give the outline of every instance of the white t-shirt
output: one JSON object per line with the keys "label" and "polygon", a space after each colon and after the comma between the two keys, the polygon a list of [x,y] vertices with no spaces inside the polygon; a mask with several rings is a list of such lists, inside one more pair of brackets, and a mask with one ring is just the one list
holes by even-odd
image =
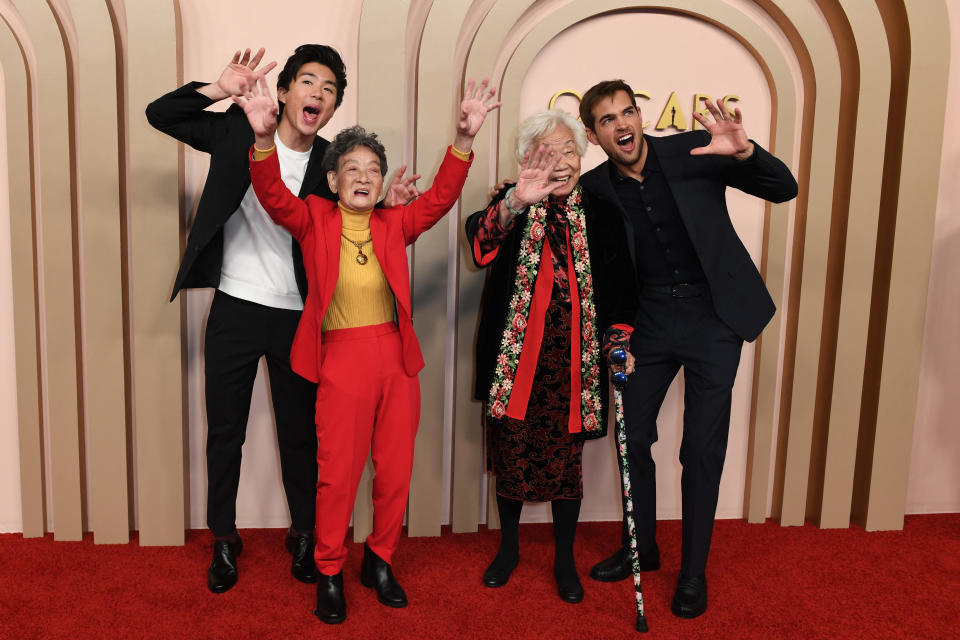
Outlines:
{"label": "white t-shirt", "polygon": [[[275,224],[260,204],[251,184],[237,210],[224,225],[224,243],[220,282],[218,289],[234,297],[276,308],[292,310],[303,310],[303,304],[296,281],[293,262],[293,238],[285,229]],[[275,133],[275,140],[282,179],[287,188],[295,195],[299,193],[311,151],[298,152],[286,147]]]}

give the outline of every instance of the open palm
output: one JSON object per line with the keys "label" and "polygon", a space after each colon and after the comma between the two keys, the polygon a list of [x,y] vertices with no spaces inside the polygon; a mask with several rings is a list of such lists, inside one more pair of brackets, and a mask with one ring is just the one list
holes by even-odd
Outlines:
{"label": "open palm", "polygon": [[[248,86],[255,85],[258,74],[256,70],[266,50],[260,48],[251,58],[251,52],[248,47],[243,53],[236,51],[231,61],[224,70],[217,81],[217,85],[228,95],[238,95],[243,93],[244,82]],[[276,62],[269,62],[259,73],[264,75],[276,66]]]}
{"label": "open palm", "polygon": [[481,127],[488,113],[500,106],[499,102],[490,103],[496,93],[493,87],[487,88],[489,83],[487,79],[482,80],[479,86],[475,86],[475,82],[472,78],[469,82],[460,106],[460,113],[457,126],[457,133],[474,138]]}
{"label": "open palm", "polygon": [[257,83],[250,87],[246,82],[241,83],[242,96],[233,96],[233,101],[242,107],[250,125],[256,137],[261,138],[272,137],[277,127],[278,108],[270,94],[264,77],[261,72],[257,78]]}
{"label": "open palm", "polygon": [[541,201],[557,190],[563,187],[564,183],[551,181],[551,174],[559,160],[559,155],[545,145],[541,145],[532,154],[528,151],[525,155],[524,161],[515,186],[514,194],[524,205],[528,206]]}
{"label": "open palm", "polygon": [[711,120],[699,113],[694,113],[695,119],[711,134],[711,140],[708,145],[691,150],[691,155],[707,155],[736,156],[744,154],[752,148],[742,123],[742,115],[739,109],[735,109],[732,116],[724,110],[719,100],[712,103],[708,99],[705,103],[713,119]]}

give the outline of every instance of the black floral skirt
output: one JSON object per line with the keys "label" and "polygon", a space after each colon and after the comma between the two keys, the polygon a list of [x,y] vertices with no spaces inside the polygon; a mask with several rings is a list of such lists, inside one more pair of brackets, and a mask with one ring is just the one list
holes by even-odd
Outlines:
{"label": "black floral skirt", "polygon": [[507,417],[500,419],[487,418],[488,466],[496,475],[496,492],[503,497],[526,501],[550,501],[556,499],[582,499],[582,457],[583,443],[567,430],[570,401],[570,323],[571,307],[565,283],[555,282],[550,304],[545,316],[544,334],[525,419],[519,420]]}

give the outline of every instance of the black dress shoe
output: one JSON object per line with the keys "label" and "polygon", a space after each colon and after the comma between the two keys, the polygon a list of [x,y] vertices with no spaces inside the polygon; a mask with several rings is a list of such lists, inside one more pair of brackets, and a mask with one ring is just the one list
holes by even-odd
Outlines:
{"label": "black dress shoe", "polygon": [[316,607],[313,614],[326,624],[337,624],[343,622],[346,617],[346,610],[343,586],[343,576],[342,571],[332,576],[324,575],[319,575],[317,582],[317,600]]}
{"label": "black dress shoe", "polygon": [[485,571],[483,575],[482,581],[485,586],[492,588],[497,588],[506,585],[513,571],[518,564],[518,560],[508,561],[501,561],[499,554],[491,563]]}
{"label": "black dress shoe", "polygon": [[208,572],[208,589],[214,593],[222,593],[233,587],[238,579],[238,573],[236,559],[242,551],[242,540],[237,536],[236,541],[232,542],[223,540],[215,541],[213,547],[213,559]]}
{"label": "black dress shoe", "polygon": [[[598,563],[591,569],[590,577],[595,580],[605,582],[613,582],[623,580],[632,575],[632,561],[630,549],[626,547],[621,547],[610,557]],[[658,546],[654,544],[653,548],[646,553],[638,554],[639,567],[641,571],[652,571],[660,569],[660,554]]]}
{"label": "black dress shoe", "polygon": [[379,602],[390,607],[401,608],[407,606],[408,602],[404,591],[398,583],[392,573],[391,567],[364,543],[364,554],[361,569],[361,581],[364,586],[375,589]]}
{"label": "black dress shoe", "polygon": [[678,583],[672,602],[671,609],[674,615],[683,618],[695,618],[704,613],[707,607],[707,585],[704,574],[693,578],[688,578],[681,574],[679,578]]}
{"label": "black dress shoe", "polygon": [[578,603],[582,601],[584,596],[584,590],[578,577],[574,574],[572,577],[568,576],[562,579],[557,575],[558,591],[559,597],[566,602],[573,603]]}
{"label": "black dress shoe", "polygon": [[288,531],[285,541],[286,548],[292,555],[291,574],[298,580],[305,583],[315,583],[318,578],[318,572],[314,559],[314,537],[312,533],[295,534],[291,531]]}

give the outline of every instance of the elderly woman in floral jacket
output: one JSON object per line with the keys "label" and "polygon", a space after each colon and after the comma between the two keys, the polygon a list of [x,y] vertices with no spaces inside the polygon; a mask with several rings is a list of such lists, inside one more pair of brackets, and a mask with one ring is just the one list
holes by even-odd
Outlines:
{"label": "elderly woman in floral jacket", "polygon": [[491,269],[484,290],[477,345],[476,398],[485,401],[488,467],[495,475],[501,534],[500,550],[482,577],[486,587],[504,586],[519,560],[518,527],[523,501],[551,501],[555,538],[554,572],[561,599],[576,603],[584,597],[574,562],[573,543],[582,495],[582,451],[584,439],[605,436],[608,398],[607,369],[602,363],[601,340],[604,330],[615,324],[632,324],[635,307],[635,277],[620,213],[583,190],[578,183],[586,139],[582,124],[565,112],[543,110],[521,123],[516,157],[522,164],[516,185],[501,190],[486,208],[473,214],[466,220],[466,232],[476,265]]}

